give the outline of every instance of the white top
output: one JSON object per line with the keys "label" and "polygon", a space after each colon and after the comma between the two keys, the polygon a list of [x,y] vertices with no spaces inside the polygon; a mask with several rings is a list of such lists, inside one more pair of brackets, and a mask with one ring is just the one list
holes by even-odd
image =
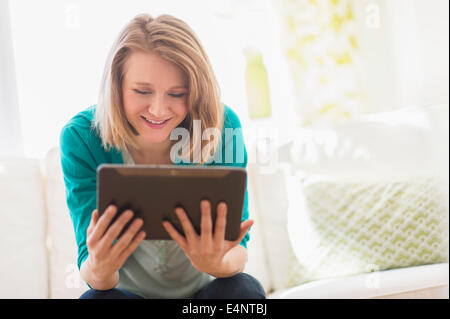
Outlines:
{"label": "white top", "polygon": [[[119,282],[117,288],[125,289],[145,298],[190,298],[200,289],[215,278],[208,274],[200,272],[192,266],[191,262],[176,242],[172,240],[144,240],[134,252],[127,260],[119,272],[120,276]],[[122,153],[124,164],[129,165],[136,165],[129,152],[125,151]]]}

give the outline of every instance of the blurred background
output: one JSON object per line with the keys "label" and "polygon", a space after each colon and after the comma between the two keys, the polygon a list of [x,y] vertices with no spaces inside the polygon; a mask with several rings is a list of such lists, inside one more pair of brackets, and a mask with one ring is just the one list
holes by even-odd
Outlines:
{"label": "blurred background", "polygon": [[236,110],[246,128],[252,125],[268,125],[281,128],[335,123],[359,114],[394,110],[407,106],[416,106],[448,102],[449,38],[448,1],[442,0],[290,0],[156,1],[131,0],[125,4],[103,0],[91,1],[45,0],[41,1],[21,0],[10,1],[0,0],[0,155],[21,155],[42,158],[51,147],[57,146],[60,129],[69,118],[82,109],[96,103],[102,72],[108,51],[122,26],[139,12],[147,12],[155,16],[164,13],[172,14],[186,21],[199,36],[210,58],[222,92],[222,101]]}
{"label": "blurred background", "polygon": [[443,0],[138,0],[118,1],[96,0],[0,0],[0,203],[0,248],[3,254],[0,264],[0,298],[78,298],[87,288],[78,273],[75,237],[67,206],[58,145],[61,128],[76,113],[96,103],[106,57],[121,28],[138,13],[146,12],[152,15],[171,14],[187,22],[198,35],[209,57],[220,87],[222,102],[233,108],[240,118],[249,155],[248,178],[250,216],[255,220],[249,244],[249,260],[245,270],[260,280],[267,294],[274,298],[448,298],[449,214],[448,168],[449,156],[449,0]]}

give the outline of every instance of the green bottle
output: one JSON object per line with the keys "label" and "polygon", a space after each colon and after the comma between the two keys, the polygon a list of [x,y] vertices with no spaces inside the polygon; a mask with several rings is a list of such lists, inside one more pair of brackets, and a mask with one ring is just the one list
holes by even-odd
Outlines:
{"label": "green bottle", "polygon": [[268,78],[266,69],[264,65],[261,53],[251,48],[245,48],[244,52],[247,62],[245,75],[246,77],[246,85],[247,97],[249,112],[249,117],[253,119],[260,118],[271,117],[271,112],[270,99]]}

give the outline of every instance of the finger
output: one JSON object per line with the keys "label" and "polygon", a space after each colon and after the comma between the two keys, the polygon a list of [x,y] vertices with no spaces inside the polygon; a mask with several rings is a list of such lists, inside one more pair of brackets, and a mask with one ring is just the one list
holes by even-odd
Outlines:
{"label": "finger", "polygon": [[173,226],[170,222],[166,221],[164,221],[163,224],[163,226],[169,234],[174,241],[177,242],[180,247],[184,250],[187,248],[187,241]]}
{"label": "finger", "polygon": [[103,236],[107,228],[111,222],[111,221],[117,212],[117,207],[114,205],[110,205],[105,211],[99,219],[92,233],[92,241],[95,242],[99,241]]}
{"label": "finger", "polygon": [[201,213],[201,232],[200,237],[202,244],[208,244],[212,242],[212,229],[211,210],[211,206],[209,201],[208,200],[204,200],[200,203]]}
{"label": "finger", "polygon": [[143,225],[143,220],[140,218],[136,218],[133,222],[128,228],[126,231],[120,238],[113,246],[111,253],[114,256],[119,256],[122,252],[123,250],[127,248],[135,236],[141,228]]}
{"label": "finger", "polygon": [[146,237],[146,233],[143,231],[141,231],[134,237],[132,241],[120,254],[118,259],[120,264],[123,265],[130,255],[133,253]]}
{"label": "finger", "polygon": [[247,220],[241,223],[240,230],[240,235],[238,239],[232,242],[232,246],[234,246],[240,243],[247,233],[250,228],[254,223],[254,220],[250,220],[252,219],[248,220]]}
{"label": "finger", "polygon": [[216,247],[221,247],[224,241],[226,225],[226,223],[227,207],[225,203],[221,202],[222,203],[219,203],[217,207],[216,226],[214,232],[214,243]]}
{"label": "finger", "polygon": [[188,243],[190,242],[194,244],[198,238],[198,236],[189,219],[183,208],[178,207],[174,210],[182,226],[186,239]]}
{"label": "finger", "polygon": [[120,233],[128,222],[130,221],[134,214],[131,210],[127,210],[121,214],[118,219],[114,222],[100,241],[100,245],[104,247],[105,248],[110,248],[115,239],[116,240]]}
{"label": "finger", "polygon": [[91,218],[90,223],[87,229],[87,236],[89,236],[92,232],[95,227],[96,224],[98,219],[98,211],[96,208],[91,215]]}

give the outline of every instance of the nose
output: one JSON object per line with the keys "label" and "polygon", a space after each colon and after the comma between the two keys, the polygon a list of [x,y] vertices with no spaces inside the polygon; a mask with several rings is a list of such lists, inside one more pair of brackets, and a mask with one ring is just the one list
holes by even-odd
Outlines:
{"label": "nose", "polygon": [[161,96],[155,96],[155,98],[150,101],[150,104],[148,108],[148,112],[150,113],[152,117],[160,119],[161,118],[167,113],[164,100],[164,97],[160,95]]}

